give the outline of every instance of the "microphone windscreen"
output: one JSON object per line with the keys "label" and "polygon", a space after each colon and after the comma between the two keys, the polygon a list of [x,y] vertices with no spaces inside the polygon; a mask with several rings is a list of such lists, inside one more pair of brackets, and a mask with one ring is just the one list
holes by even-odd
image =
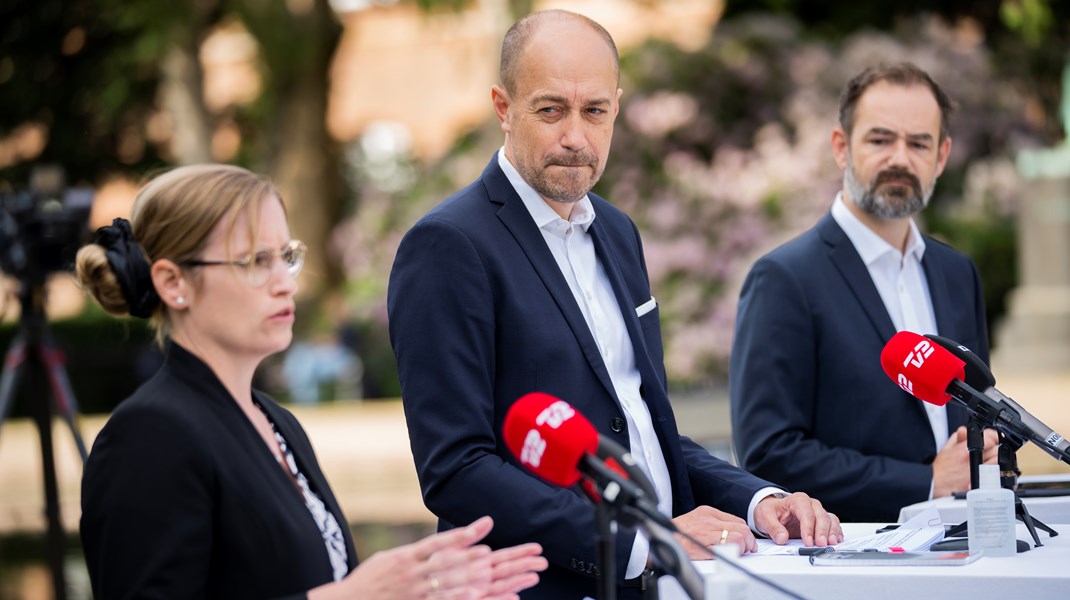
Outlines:
{"label": "microphone windscreen", "polygon": [[559,486],[568,487],[574,485],[582,476],[577,468],[583,455],[596,453],[599,438],[598,432],[590,422],[566,402],[550,395],[534,391],[523,396],[512,405],[506,415],[503,426],[503,436],[510,451],[524,466],[548,482]]}
{"label": "microphone windscreen", "polygon": [[945,405],[951,397],[947,390],[952,381],[964,379],[964,362],[932,341],[914,332],[900,331],[888,341],[881,353],[881,363],[885,373],[905,391],[926,402],[940,406]]}

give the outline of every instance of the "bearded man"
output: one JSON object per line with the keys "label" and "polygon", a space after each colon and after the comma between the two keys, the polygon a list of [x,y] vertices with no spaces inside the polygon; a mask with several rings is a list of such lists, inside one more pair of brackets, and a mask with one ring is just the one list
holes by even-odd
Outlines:
{"label": "bearded man", "polygon": [[[834,158],[843,172],[843,186],[830,211],[813,228],[757,261],[742,288],[730,365],[730,386],[734,444],[742,466],[760,477],[818,498],[844,521],[895,521],[902,506],[970,489],[965,410],[957,406],[936,407],[913,398],[884,375],[879,358],[883,346],[898,330],[940,334],[976,350],[988,362],[988,343],[981,283],[971,259],[920,232],[912,217],[926,206],[950,153],[949,120],[953,102],[927,73],[909,63],[867,69],[849,82],[841,95],[839,123],[830,136]],[[984,461],[996,462],[996,433],[986,430]]]}

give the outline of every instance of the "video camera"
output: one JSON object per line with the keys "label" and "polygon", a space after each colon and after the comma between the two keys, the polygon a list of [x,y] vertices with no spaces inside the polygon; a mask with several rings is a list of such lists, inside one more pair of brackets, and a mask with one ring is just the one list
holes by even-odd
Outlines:
{"label": "video camera", "polygon": [[89,213],[93,199],[93,190],[89,188],[66,188],[63,168],[52,166],[37,166],[31,172],[29,188],[22,190],[0,189],[0,269],[24,283],[42,285],[48,274],[68,269],[73,262],[76,252],[87,237]]}

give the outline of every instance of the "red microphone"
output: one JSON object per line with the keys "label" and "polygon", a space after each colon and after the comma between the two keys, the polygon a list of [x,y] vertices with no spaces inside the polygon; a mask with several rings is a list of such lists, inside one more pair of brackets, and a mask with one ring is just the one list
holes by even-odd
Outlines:
{"label": "red microphone", "polygon": [[599,434],[591,423],[566,402],[550,395],[534,391],[523,396],[510,407],[503,424],[503,435],[507,446],[523,465],[548,482],[563,487],[570,487],[580,479],[581,473],[577,468],[584,456],[596,453],[599,442]]}
{"label": "red microphone", "polygon": [[949,389],[955,381],[962,382],[965,378],[965,362],[920,334],[908,331],[899,331],[888,341],[881,353],[881,362],[885,373],[905,391],[926,402],[943,407],[952,397]]}
{"label": "red microphone", "polygon": [[673,531],[672,521],[657,510],[657,496],[652,484],[631,455],[617,443],[599,434],[589,420],[564,401],[544,393],[532,392],[518,399],[509,410],[503,423],[503,436],[507,447],[524,466],[549,483],[569,488],[583,478],[583,489],[594,502],[632,506],[648,518]]}

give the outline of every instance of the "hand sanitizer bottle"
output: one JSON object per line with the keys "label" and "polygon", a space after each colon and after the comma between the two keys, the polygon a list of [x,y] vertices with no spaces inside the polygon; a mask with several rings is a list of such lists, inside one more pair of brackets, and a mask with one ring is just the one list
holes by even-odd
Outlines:
{"label": "hand sanitizer bottle", "polygon": [[979,471],[979,488],[967,492],[967,507],[968,547],[970,553],[983,552],[984,556],[1013,556],[1016,552],[1016,525],[1014,507],[1014,495],[1012,491],[1000,487],[999,466],[990,464],[981,464]]}

